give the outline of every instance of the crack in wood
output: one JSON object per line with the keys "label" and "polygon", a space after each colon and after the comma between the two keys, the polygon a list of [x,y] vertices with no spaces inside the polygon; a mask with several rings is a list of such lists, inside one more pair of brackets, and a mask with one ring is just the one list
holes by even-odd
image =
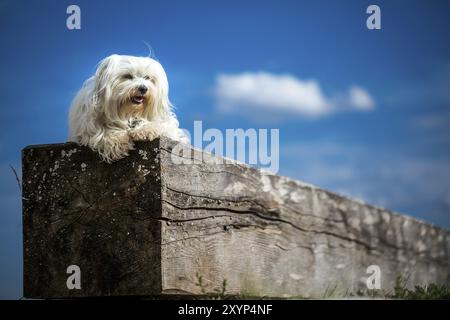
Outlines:
{"label": "crack in wood", "polygon": [[229,208],[215,207],[196,206],[184,207],[179,206],[167,200],[162,199],[162,202],[166,203],[175,208],[179,210],[194,210],[217,211],[226,211],[238,214],[249,214],[257,217],[263,220],[267,220],[286,224],[300,231],[305,232],[309,232],[317,234],[323,234],[338,238],[342,240],[353,242],[364,247],[368,250],[374,250],[375,248],[368,244],[360,240],[354,238],[348,237],[331,232],[323,230],[315,230],[303,228],[289,221],[283,219],[270,217],[265,216],[258,212],[251,210],[238,210]]}
{"label": "crack in wood", "polygon": [[277,203],[277,206],[272,208],[265,206],[259,202],[249,197],[245,196],[238,199],[222,198],[218,198],[212,197],[205,195],[199,195],[193,194],[172,188],[167,185],[163,186],[172,192],[182,194],[194,198],[201,198],[211,200],[217,202],[229,202],[233,203],[240,204],[247,202],[261,208],[265,211],[273,212],[277,212],[279,209],[283,209],[288,210],[303,217],[310,217],[332,222],[339,223],[345,223],[345,219],[340,220],[327,217],[323,217],[311,214],[307,214],[295,209],[290,206],[282,204]]}

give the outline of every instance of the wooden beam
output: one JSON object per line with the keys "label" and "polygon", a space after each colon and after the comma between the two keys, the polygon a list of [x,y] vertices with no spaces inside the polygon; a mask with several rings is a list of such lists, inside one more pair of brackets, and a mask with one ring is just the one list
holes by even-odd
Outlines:
{"label": "wooden beam", "polygon": [[[112,164],[101,162],[97,155],[87,148],[71,143],[26,147],[23,152],[24,296],[30,298],[50,298],[129,295],[140,296],[201,295],[220,291],[225,283],[225,294],[258,297],[322,297],[331,291],[338,296],[367,292],[367,268],[372,265],[379,266],[382,292],[391,291],[398,277],[408,278],[408,285],[435,283],[448,284],[450,280],[450,232],[415,219],[344,197],[302,182],[264,172],[240,163],[210,155],[186,146],[180,149],[173,141],[162,137],[151,142],[139,142],[130,156]],[[67,268],[72,265],[79,266],[81,289],[69,289]]]}

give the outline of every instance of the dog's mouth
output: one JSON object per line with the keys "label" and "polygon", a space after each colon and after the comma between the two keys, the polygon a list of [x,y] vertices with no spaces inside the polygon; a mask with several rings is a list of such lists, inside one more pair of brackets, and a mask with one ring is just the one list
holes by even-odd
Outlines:
{"label": "dog's mouth", "polygon": [[143,103],[145,99],[144,95],[136,95],[131,97],[131,102],[136,105],[139,105]]}

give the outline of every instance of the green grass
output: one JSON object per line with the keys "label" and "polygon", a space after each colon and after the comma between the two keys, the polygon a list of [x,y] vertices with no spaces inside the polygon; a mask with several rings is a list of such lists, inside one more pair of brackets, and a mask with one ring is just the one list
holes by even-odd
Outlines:
{"label": "green grass", "polygon": [[227,297],[226,292],[227,283],[226,279],[223,280],[222,285],[220,288],[215,288],[213,293],[208,293],[206,290],[206,286],[203,281],[203,279],[201,275],[197,273],[196,276],[197,280],[198,281],[194,284],[199,287],[202,294],[202,295],[206,296],[210,299],[214,299],[221,300],[225,299]]}
{"label": "green grass", "polygon": [[[347,291],[344,293],[338,294],[337,285],[327,287],[320,299],[341,298],[346,298],[351,299],[357,297],[361,297],[385,299],[421,300],[450,300],[450,286],[446,285],[430,284],[421,286],[417,285],[412,289],[407,288],[409,277],[398,276],[393,289],[387,292],[380,290],[365,290],[354,293]],[[220,288],[216,288],[211,292],[206,291],[206,286],[201,275],[197,274],[196,277],[198,281],[194,284],[199,287],[202,295],[205,299],[213,299],[224,300],[232,298],[233,299],[266,299],[269,297],[260,297],[251,295],[247,296],[246,294],[230,295],[226,293],[227,285],[226,279],[224,279]],[[289,297],[288,300],[306,299],[300,295],[295,297]]]}
{"label": "green grass", "polygon": [[411,290],[406,287],[407,283],[407,278],[406,280],[401,277],[398,277],[393,292],[389,297],[393,299],[430,300],[450,300],[450,286],[446,285],[431,284],[422,286],[417,285]]}

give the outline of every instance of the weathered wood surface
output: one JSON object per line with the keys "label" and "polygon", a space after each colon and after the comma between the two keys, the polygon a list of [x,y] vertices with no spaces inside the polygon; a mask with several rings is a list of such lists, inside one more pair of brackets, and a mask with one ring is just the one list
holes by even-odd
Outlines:
{"label": "weathered wood surface", "polygon": [[[61,144],[32,147],[23,149],[23,207],[24,249],[24,296],[31,298],[69,297],[76,296],[139,295],[156,294],[160,292],[161,285],[160,270],[160,221],[150,219],[161,215],[159,166],[157,157],[144,157],[142,153],[135,152],[125,159],[110,165],[100,161],[97,155],[88,149],[72,143]],[[69,265],[78,265],[81,270],[81,290],[68,290],[66,283],[67,276],[66,270]],[[158,150],[158,142],[146,144],[146,150]]]}
{"label": "weathered wood surface", "polygon": [[[78,296],[202,294],[220,288],[224,279],[227,283],[226,293],[253,296],[285,297],[289,296],[320,297],[332,289],[337,295],[366,290],[367,266],[378,265],[381,270],[381,287],[384,292],[391,290],[398,275],[409,278],[408,284],[450,283],[450,232],[423,222],[349,199],[301,182],[267,173],[236,162],[215,163],[211,161],[180,164],[180,160],[201,159],[223,161],[194,149],[177,150],[173,141],[162,138],[148,143],[139,143],[129,157],[112,164],[101,163],[93,151],[70,143],[24,148],[23,155],[24,288],[26,297],[71,297]],[[73,264],[78,265],[82,271],[81,290],[68,290],[66,286],[66,267]],[[198,276],[202,276],[203,286],[198,286]]]}

